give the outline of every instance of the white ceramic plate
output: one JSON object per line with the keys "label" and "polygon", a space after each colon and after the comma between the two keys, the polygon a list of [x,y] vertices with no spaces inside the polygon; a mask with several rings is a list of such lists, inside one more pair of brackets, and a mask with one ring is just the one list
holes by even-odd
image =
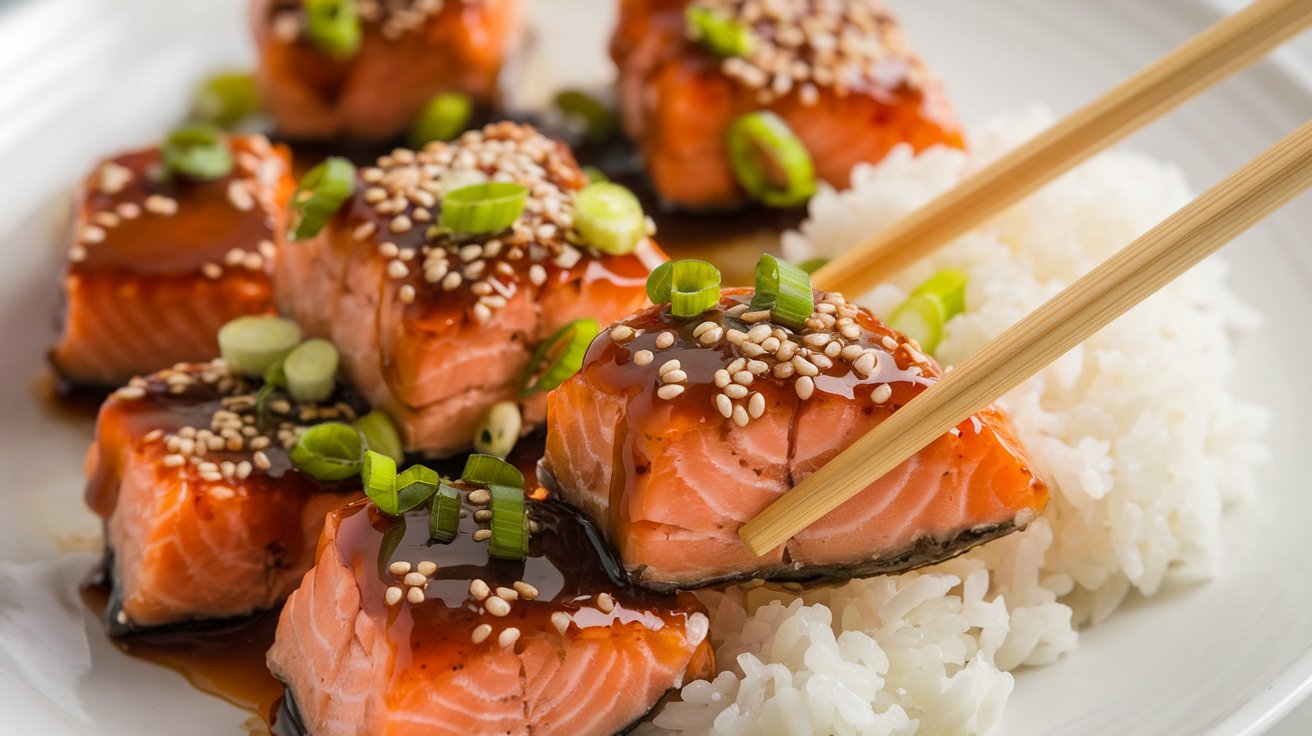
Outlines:
{"label": "white ceramic plate", "polygon": [[[62,414],[38,396],[56,308],[60,224],[67,213],[67,190],[96,157],[152,138],[180,117],[192,81],[221,63],[250,64],[241,0],[46,0],[5,4],[0,0],[0,371],[6,387],[0,399],[0,592],[0,733],[239,733],[248,715],[194,690],[173,672],[124,656],[111,647],[77,600],[76,584],[93,563],[99,527],[80,501],[80,461],[90,436],[90,421]],[[1239,291],[1270,317],[1265,332],[1245,339],[1241,393],[1274,408],[1274,461],[1262,471],[1260,503],[1237,509],[1227,517],[1225,565],[1220,579],[1202,586],[1173,586],[1151,601],[1134,601],[1104,625],[1083,633],[1081,647],[1056,665],[1020,673],[1007,718],[1008,734],[1258,734],[1279,720],[1312,688],[1312,577],[1303,540],[1312,509],[1300,420],[1312,410],[1312,387],[1305,375],[1312,358],[1312,248],[1312,199],[1305,196],[1227,249]],[[944,78],[966,121],[1042,99],[1061,113],[1083,102],[1214,20],[1218,11],[1197,1],[1085,0],[1057,3],[1038,0],[893,0],[923,53]],[[1287,50],[1186,106],[1129,144],[1181,164],[1197,188],[1207,186],[1312,115],[1312,74],[1306,60]],[[597,82],[611,74],[603,53],[612,0],[537,0],[541,64],[531,65],[535,90],[550,81]]]}

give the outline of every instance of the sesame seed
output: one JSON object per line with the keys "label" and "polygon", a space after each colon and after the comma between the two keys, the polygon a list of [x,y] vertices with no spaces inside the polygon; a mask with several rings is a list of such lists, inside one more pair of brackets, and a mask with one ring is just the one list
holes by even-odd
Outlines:
{"label": "sesame seed", "polygon": [[748,393],[748,389],[740,384],[734,383],[723,387],[723,394],[732,399],[740,399],[746,397]]}
{"label": "sesame seed", "polygon": [[399,279],[404,278],[409,275],[409,269],[401,260],[391,260],[387,267],[387,275],[393,279]]}
{"label": "sesame seed", "polygon": [[810,363],[811,362],[821,370],[827,370],[833,367],[833,361],[825,354],[814,353],[809,356]]}
{"label": "sesame seed", "polygon": [[666,331],[662,331],[657,337],[655,341],[655,346],[660,349],[666,349],[672,346],[675,340],[674,332]]}
{"label": "sesame seed", "polygon": [[892,395],[892,387],[888,384],[879,384],[872,392],[872,401],[877,404],[882,404],[888,401]]}
{"label": "sesame seed", "polygon": [[749,360],[746,365],[747,370],[756,375],[761,375],[765,373],[769,370],[769,366],[766,362],[758,360]]}
{"label": "sesame seed", "polygon": [[805,344],[814,347],[823,347],[831,340],[831,336],[826,333],[814,333],[803,336],[802,340]]}
{"label": "sesame seed", "polygon": [[877,359],[876,354],[872,351],[865,352],[856,360],[852,364],[854,370],[863,377],[867,377],[873,373],[877,365]]}
{"label": "sesame seed", "polygon": [[855,325],[845,325],[839,329],[840,334],[844,337],[851,340],[857,339],[860,335],[861,331],[859,327]]}
{"label": "sesame seed", "polygon": [[437,570],[438,568],[437,564],[431,561],[424,560],[418,563],[416,569],[420,574],[431,577]]}
{"label": "sesame seed", "polygon": [[613,341],[618,342],[626,342],[633,339],[636,334],[632,328],[625,325],[618,325],[610,330],[610,336]]}
{"label": "sesame seed", "polygon": [[616,604],[614,599],[609,593],[598,593],[596,597],[597,608],[604,613],[609,613],[613,611]]}
{"label": "sesame seed", "polygon": [[790,362],[794,367],[796,372],[804,376],[813,376],[818,375],[819,371],[816,366],[801,355],[794,355]]}
{"label": "sesame seed", "polygon": [[462,277],[460,273],[456,271],[452,271],[443,278],[441,284],[444,291],[451,291],[458,287],[462,281]]}
{"label": "sesame seed", "polygon": [[101,167],[99,174],[99,183],[101,190],[109,194],[119,194],[132,180],[134,175],[131,169],[113,162],[108,162]]}
{"label": "sesame seed", "polygon": [[398,604],[404,595],[404,591],[399,587],[395,586],[390,586],[385,593],[385,601],[388,606],[394,606]]}
{"label": "sesame seed", "polygon": [[493,596],[489,596],[484,601],[484,608],[490,614],[497,617],[505,617],[510,613],[511,609],[510,603],[501,597]]}
{"label": "sesame seed", "polygon": [[468,498],[469,502],[478,505],[487,504],[491,498],[490,492],[484,489],[478,489],[469,493]]}
{"label": "sesame seed", "polygon": [[708,331],[717,327],[716,323],[709,321],[704,321],[697,326],[693,331],[693,335],[696,339]]}
{"label": "sesame seed", "polygon": [[234,180],[229,183],[227,190],[227,196],[230,203],[236,208],[241,211],[249,211],[254,208],[256,203],[254,197],[244,183],[239,180]]}
{"label": "sesame seed", "polygon": [[722,327],[716,326],[705,332],[696,339],[703,345],[711,345],[716,343],[723,339],[724,331]]}
{"label": "sesame seed", "polygon": [[666,372],[661,376],[661,380],[668,384],[673,384],[682,383],[686,381],[688,377],[685,371],[677,369]]}
{"label": "sesame seed", "polygon": [[141,207],[135,203],[125,202],[116,206],[115,211],[121,218],[129,220],[139,217],[141,213]]}
{"label": "sesame seed", "polygon": [[75,244],[70,247],[68,255],[70,260],[74,262],[80,262],[85,260],[87,256],[87,251],[81,244]]}
{"label": "sesame seed", "polygon": [[206,263],[201,267],[201,271],[204,276],[211,279],[219,279],[223,274],[223,268],[219,265],[215,263]]}
{"label": "sesame seed", "polygon": [[756,323],[764,321],[770,318],[771,314],[770,310],[758,310],[760,311],[743,312],[740,318],[744,321],[750,323]]}
{"label": "sesame seed", "polygon": [[388,569],[391,574],[397,576],[403,576],[411,571],[411,563],[404,561],[395,561],[389,565]]}
{"label": "sesame seed", "polygon": [[683,393],[685,389],[682,385],[672,384],[668,384],[661,387],[656,391],[659,398],[667,400],[673,399]]}
{"label": "sesame seed", "polygon": [[738,427],[745,427],[749,423],[750,419],[746,410],[740,405],[733,407],[732,420]]}
{"label": "sesame seed", "polygon": [[501,632],[498,637],[498,643],[501,648],[510,648],[517,642],[520,636],[520,629],[513,627],[508,627]]}
{"label": "sesame seed", "polygon": [[409,572],[404,577],[403,581],[406,585],[413,586],[422,586],[427,584],[428,580],[426,576],[417,572]]}
{"label": "sesame seed", "polygon": [[768,353],[772,353],[779,349],[780,345],[782,344],[780,339],[772,335],[763,340],[760,344],[761,349]]}
{"label": "sesame seed", "polygon": [[743,369],[746,366],[747,358],[737,358],[726,367],[726,370],[731,374],[735,373]]}
{"label": "sesame seed", "polygon": [[491,510],[485,509],[481,509],[474,512],[473,517],[476,522],[486,522],[491,520],[492,516]]}
{"label": "sesame seed", "polygon": [[492,315],[492,311],[487,304],[481,302],[474,305],[473,310],[472,310],[475,317],[480,323],[485,323],[491,320]]}
{"label": "sesame seed", "polygon": [[514,589],[518,592],[519,596],[527,600],[531,600],[537,598],[539,594],[538,588],[524,581],[516,581],[513,585]]}
{"label": "sesame seed", "polygon": [[165,455],[163,459],[163,464],[167,467],[178,467],[183,465],[186,461],[182,455],[174,453]]}
{"label": "sesame seed", "polygon": [[726,338],[732,345],[740,345],[747,340],[747,333],[735,328],[729,328],[726,332]]}
{"label": "sesame seed", "polygon": [[488,540],[493,535],[489,529],[480,529],[475,531],[472,535],[473,541],[479,542]]}
{"label": "sesame seed", "polygon": [[170,216],[176,213],[178,209],[178,205],[177,201],[171,198],[160,195],[151,195],[146,198],[144,205],[145,210],[150,213],[163,216]]}
{"label": "sesame seed", "polygon": [[481,601],[487,599],[491,593],[490,588],[487,583],[480,579],[473,579],[469,586],[469,592],[474,599]]}
{"label": "sesame seed", "polygon": [[106,237],[106,233],[103,228],[96,226],[87,226],[82,231],[81,238],[85,243],[96,244],[103,242]]}
{"label": "sesame seed", "polygon": [[409,304],[413,304],[416,299],[416,290],[411,284],[406,284],[401,286],[398,292],[399,299],[404,303]]}
{"label": "sesame seed", "polygon": [[749,371],[745,370],[741,370],[733,374],[733,382],[745,386],[750,386],[754,380],[754,375]]}
{"label": "sesame seed", "polygon": [[389,230],[394,233],[401,233],[406,232],[413,228],[413,223],[410,217],[404,214],[400,214],[393,218],[389,224]]}
{"label": "sesame seed", "polygon": [[474,644],[480,644],[487,640],[494,629],[490,624],[486,624],[481,624],[474,628],[471,635],[471,639]]}
{"label": "sesame seed", "polygon": [[357,240],[364,240],[370,237],[377,231],[377,227],[375,223],[371,221],[367,221],[357,226],[353,231],[353,237]]}
{"label": "sesame seed", "polygon": [[881,343],[887,350],[896,350],[898,346],[898,343],[896,339],[890,336],[885,336],[881,339]]}
{"label": "sesame seed", "polygon": [[682,367],[680,361],[676,359],[671,359],[662,364],[658,370],[658,374],[663,377],[664,376],[672,371],[678,370]]}
{"label": "sesame seed", "polygon": [[253,470],[252,464],[248,461],[243,460],[236,465],[236,475],[238,479],[243,480],[247,479],[252,474]]}
{"label": "sesame seed", "polygon": [[714,383],[717,388],[723,388],[732,382],[732,377],[728,370],[724,369],[718,369],[714,375]]}
{"label": "sesame seed", "polygon": [[748,405],[748,413],[752,419],[756,419],[763,415],[766,405],[764,396],[760,392],[755,392],[751,394]]}
{"label": "sesame seed", "polygon": [[801,376],[794,384],[795,391],[798,397],[803,400],[807,400],[812,396],[815,387],[813,379],[808,376]]}
{"label": "sesame seed", "polygon": [[639,366],[646,366],[653,362],[654,358],[654,354],[651,351],[643,349],[636,352],[633,356],[633,362]]}
{"label": "sesame seed", "polygon": [[827,357],[833,358],[839,355],[843,346],[840,341],[835,340],[825,346],[824,353]]}
{"label": "sesame seed", "polygon": [[714,400],[716,408],[724,418],[731,418],[734,407],[729,397],[722,393],[717,393]]}
{"label": "sesame seed", "polygon": [[416,605],[423,603],[426,597],[424,591],[421,587],[412,587],[407,591],[406,596],[407,601]]}
{"label": "sesame seed", "polygon": [[271,462],[267,456],[263,451],[257,450],[253,455],[253,461],[256,467],[262,470],[268,470],[271,466]]}
{"label": "sesame seed", "polygon": [[566,633],[571,622],[571,618],[568,614],[558,611],[551,614],[551,622],[555,629],[562,635]]}
{"label": "sesame seed", "polygon": [[546,270],[539,264],[533,264],[529,270],[530,281],[535,285],[540,286],[546,281],[547,277]]}
{"label": "sesame seed", "polygon": [[771,335],[772,329],[770,325],[766,324],[758,324],[747,332],[747,338],[753,342],[758,344]]}
{"label": "sesame seed", "polygon": [[518,591],[512,588],[502,587],[496,587],[495,592],[496,596],[507,601],[512,601],[517,600],[519,596]]}

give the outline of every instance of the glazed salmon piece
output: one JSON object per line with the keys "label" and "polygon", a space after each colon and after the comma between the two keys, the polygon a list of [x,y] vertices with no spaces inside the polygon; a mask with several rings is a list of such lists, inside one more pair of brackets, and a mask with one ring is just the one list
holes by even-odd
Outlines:
{"label": "glazed salmon piece", "polygon": [[[593,341],[581,371],[551,394],[544,475],[564,499],[595,519],[637,582],[655,589],[691,588],[751,578],[801,582],[895,572],[946,559],[979,543],[1024,527],[1046,506],[1047,487],[1034,477],[1005,417],[994,408],[981,411],[805,531],[760,558],[752,554],[737,536],[740,526],[942,376],[939,367],[912,342],[838,295],[816,292],[816,309],[803,330],[792,331],[749,309],[751,290],[727,290],[717,307],[692,320],[674,319],[666,307],[651,307],[622,322],[637,335],[612,330]],[[671,384],[683,389],[663,397],[656,392]],[[634,360],[641,351],[653,353],[651,361]]]}
{"label": "glazed salmon piece", "polygon": [[[878,0],[829,3],[818,0],[785,0],[767,5],[753,0],[622,0],[620,19],[610,49],[620,71],[617,87],[624,130],[640,147],[655,191],[668,203],[689,209],[739,206],[747,197],[732,173],[726,141],[729,125],[741,115],[766,109],[778,115],[799,136],[812,156],[818,177],[836,186],[846,186],[854,164],[881,160],[896,144],[906,142],[918,151],[936,144],[961,147],[963,137],[940,84],[908,45],[897,22]],[[749,27],[754,40],[750,54],[723,58],[690,38],[685,16],[689,4]]]}
{"label": "glazed salmon piece", "polygon": [[341,136],[366,139],[386,139],[406,132],[427,102],[440,92],[463,92],[478,103],[491,106],[499,101],[498,79],[507,57],[523,37],[524,18],[521,0],[360,0],[359,9],[363,34],[359,49],[346,58],[337,58],[316,47],[309,35],[302,0],[252,0],[250,17],[259,57],[257,80],[264,102],[282,134],[298,138],[331,138]]}
{"label": "glazed salmon piece", "polygon": [[[434,144],[419,153],[400,149],[361,170],[355,196],[317,237],[304,243],[283,243],[277,276],[280,307],[310,334],[330,338],[342,351],[344,368],[353,385],[375,406],[386,410],[400,427],[408,449],[430,456],[446,456],[468,449],[476,429],[493,403],[521,400],[526,433],[545,420],[544,396],[520,397],[520,386],[536,347],[571,320],[590,316],[605,325],[645,305],[645,280],[665,256],[649,238],[627,255],[606,255],[583,245],[572,231],[574,195],[588,183],[567,147],[522,124],[498,123],[447,144]],[[454,236],[431,230],[440,219],[442,192],[471,183],[470,177],[512,179],[532,189],[524,215],[507,231],[481,236]]]}
{"label": "glazed salmon piece", "polygon": [[[484,542],[474,542],[472,513],[465,513],[457,539],[447,544],[429,542],[427,507],[392,519],[365,501],[329,513],[315,566],[285,606],[268,659],[270,670],[287,685],[289,709],[306,734],[527,734],[583,736],[618,733],[645,714],[668,690],[713,671],[705,612],[690,594],[660,594],[625,586],[610,555],[577,511],[555,501],[529,501],[529,516],[542,528],[531,535],[528,556],[520,562],[489,558]],[[517,590],[504,616],[490,614],[491,606],[473,592],[481,583],[494,590]],[[426,562],[434,564],[420,588],[403,579]],[[385,592],[391,587],[406,589],[406,595],[389,605]],[[467,512],[482,508],[469,501],[470,486],[460,485]],[[410,599],[410,589],[423,593],[418,602]],[[491,631],[476,635],[481,624]]]}
{"label": "glazed salmon piece", "polygon": [[210,360],[219,354],[215,335],[221,325],[238,316],[273,311],[272,280],[275,234],[284,228],[286,204],[294,187],[288,151],[256,135],[232,135],[224,139],[236,162],[230,174],[210,182],[160,176],[161,151],[154,147],[117,156],[100,164],[79,188],[63,283],[66,304],[61,334],[50,358],[61,377],[73,384],[115,387],[134,377],[174,363]]}
{"label": "glazed salmon piece", "polygon": [[262,426],[255,420],[255,385],[229,375],[221,362],[183,365],[134,380],[110,396],[99,413],[95,441],[87,457],[87,503],[105,522],[108,570],[114,590],[106,621],[112,633],[123,634],[169,625],[240,618],[281,603],[313,562],[316,541],[326,512],[360,496],[358,481],[321,484],[292,466],[287,452],[296,428],[310,421],[306,412],[325,419],[354,415],[359,407],[353,400],[313,405],[270,404],[270,421]]}

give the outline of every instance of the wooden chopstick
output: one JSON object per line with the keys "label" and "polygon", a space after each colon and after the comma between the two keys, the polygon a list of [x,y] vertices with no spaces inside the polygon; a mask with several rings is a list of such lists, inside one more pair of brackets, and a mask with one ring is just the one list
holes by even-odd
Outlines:
{"label": "wooden chopstick", "polygon": [[972,175],[941,196],[819,269],[812,278],[816,288],[858,296],[904,268],[999,212],[1086,159],[1154,119],[1200,91],[1247,66],[1312,23],[1312,0],[1258,0],[1224,19],[999,160]]}
{"label": "wooden chopstick", "polygon": [[1308,122],[1040,307],[893,414],[742,527],[739,535],[757,555],[778,546],[852,497],[957,424],[1030,377],[1289,200],[1312,185],[1312,123]]}

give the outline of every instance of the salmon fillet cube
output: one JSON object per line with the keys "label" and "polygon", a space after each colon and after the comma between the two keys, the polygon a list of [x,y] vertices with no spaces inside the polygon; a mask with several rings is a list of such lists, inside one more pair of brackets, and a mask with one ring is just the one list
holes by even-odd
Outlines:
{"label": "salmon fillet cube", "polygon": [[95,441],[87,455],[87,503],[105,522],[108,571],[114,591],[106,619],[111,633],[124,634],[165,626],[239,618],[279,605],[313,563],[315,543],[327,512],[362,495],[357,480],[320,484],[291,465],[285,443],[276,436],[297,426],[302,411],[356,412],[349,404],[304,405],[270,410],[278,420],[262,430],[242,433],[234,428],[259,427],[254,415],[254,393],[244,380],[229,377],[222,363],[182,365],[138,379],[111,395],[98,415]]}
{"label": "salmon fillet cube", "polygon": [[177,363],[209,360],[218,356],[217,329],[234,317],[273,311],[272,278],[276,234],[285,227],[285,206],[293,188],[288,150],[256,135],[231,135],[225,141],[236,159],[232,173],[213,181],[191,181],[180,177],[164,178],[159,174],[160,150],[154,147],[117,156],[100,164],[78,190],[63,282],[65,301],[63,326],[50,360],[61,377],[74,384],[114,387],[137,375]]}
{"label": "salmon fillet cube", "polygon": [[[572,232],[573,197],[587,182],[568,149],[527,126],[503,123],[467,134],[452,144],[435,144],[420,152],[397,150],[360,171],[356,195],[315,239],[281,246],[277,277],[280,306],[310,334],[330,338],[342,351],[345,374],[372,404],[387,411],[401,430],[408,450],[439,458],[466,450],[492,404],[502,401],[520,401],[526,433],[545,419],[545,395],[521,396],[520,389],[536,348],[572,320],[589,317],[605,325],[644,306],[646,275],[665,258],[650,238],[625,255],[607,255],[581,244]],[[532,190],[524,213],[513,227],[497,233],[455,238],[432,229],[440,221],[442,193],[471,178],[516,180]]]}
{"label": "salmon fillet cube", "polygon": [[[810,151],[819,178],[838,187],[847,186],[853,165],[881,160],[894,146],[905,142],[918,151],[934,145],[962,146],[962,135],[941,86],[908,45],[897,22],[878,0],[822,3],[817,0],[789,0],[772,4],[768,15],[755,0],[622,0],[619,24],[612,39],[611,53],[619,69],[617,88],[624,130],[640,147],[654,191],[667,203],[688,208],[720,208],[740,205],[748,198],[733,176],[726,138],[731,123],[741,115],[765,109],[781,117]],[[748,55],[722,58],[692,39],[684,14],[691,4],[752,29],[753,47]]]}
{"label": "salmon fillet cube", "polygon": [[[738,538],[742,525],[938,379],[942,369],[914,343],[837,294],[816,293],[816,310],[801,329],[793,330],[750,312],[751,290],[727,290],[718,306],[691,320],[674,318],[665,306],[650,307],[620,323],[629,330],[604,334],[592,343],[581,371],[549,395],[545,474],[565,501],[577,506],[597,522],[637,582],[658,590],[685,589],[753,578],[801,582],[897,572],[946,559],[974,545],[1026,526],[1046,505],[1047,487],[1035,477],[1005,417],[993,407],[979,412],[779,548],[757,557]],[[640,364],[633,356],[649,350],[655,358]]]}
{"label": "salmon fillet cube", "polygon": [[346,58],[337,58],[316,47],[308,35],[304,4],[299,0],[252,0],[250,18],[258,53],[257,82],[262,98],[282,134],[299,138],[337,138],[386,139],[406,132],[428,101],[441,92],[462,92],[484,106],[499,102],[498,81],[504,65],[524,34],[524,13],[522,0],[438,0],[434,2],[362,0],[359,4],[363,35],[359,49]]}
{"label": "salmon fillet cube", "polygon": [[[284,607],[268,661],[270,669],[284,684],[301,729],[315,736],[347,734],[491,734],[583,736],[619,733],[651,709],[667,691],[713,671],[705,611],[689,594],[659,594],[621,585],[607,569],[617,566],[575,510],[557,502],[528,502],[530,518],[542,527],[531,535],[528,556],[521,562],[489,558],[485,542],[474,541],[472,512],[464,516],[457,539],[445,544],[429,541],[427,507],[392,519],[364,501],[329,513],[316,564]],[[461,494],[468,511],[478,510],[462,484]],[[421,586],[406,577],[417,572],[426,580]]]}

